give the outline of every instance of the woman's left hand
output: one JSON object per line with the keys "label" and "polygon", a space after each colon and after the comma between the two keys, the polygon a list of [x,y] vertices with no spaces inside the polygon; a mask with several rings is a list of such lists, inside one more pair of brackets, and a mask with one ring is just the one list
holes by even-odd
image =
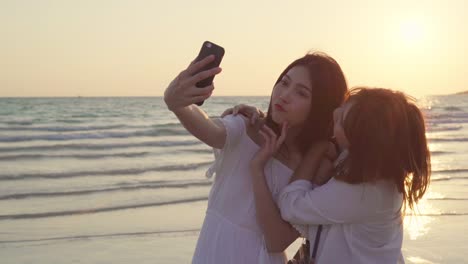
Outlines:
{"label": "woman's left hand", "polygon": [[250,163],[250,169],[254,171],[263,171],[264,168],[268,160],[274,156],[284,142],[287,134],[288,125],[285,121],[282,126],[281,136],[280,134],[279,138],[272,129],[265,125],[263,125],[259,132],[264,139],[263,144],[260,149],[253,158]]}

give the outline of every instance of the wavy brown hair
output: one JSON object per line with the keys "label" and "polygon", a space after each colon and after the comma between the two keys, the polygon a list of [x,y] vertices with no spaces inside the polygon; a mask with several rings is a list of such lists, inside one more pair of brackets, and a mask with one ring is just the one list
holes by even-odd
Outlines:
{"label": "wavy brown hair", "polygon": [[403,93],[381,88],[355,88],[350,91],[347,101],[351,103],[351,107],[343,123],[344,132],[350,144],[348,162],[348,172],[337,178],[349,183],[372,182],[381,179],[392,180],[403,195],[405,203],[413,210],[413,205],[421,199],[427,188],[430,180],[431,168],[430,154],[425,133],[425,123],[422,113],[416,105],[414,100]]}
{"label": "wavy brown hair", "polygon": [[[312,93],[311,100],[311,108],[306,123],[296,141],[302,153],[305,153],[312,143],[321,140],[326,140],[330,138],[332,134],[333,113],[334,109],[341,105],[344,101],[348,90],[345,77],[339,64],[333,58],[322,52],[315,52],[307,54],[303,57],[296,60],[286,67],[280,75],[275,83],[276,86],[282,79],[285,74],[292,68],[298,66],[303,66],[307,68],[311,82]],[[280,134],[280,127],[272,119],[272,103],[270,97],[270,102],[266,119],[266,124],[270,127],[278,134]]]}

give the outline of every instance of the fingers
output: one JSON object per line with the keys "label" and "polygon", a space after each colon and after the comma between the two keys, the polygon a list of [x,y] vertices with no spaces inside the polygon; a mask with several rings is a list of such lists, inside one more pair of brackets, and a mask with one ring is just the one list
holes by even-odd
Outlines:
{"label": "fingers", "polygon": [[270,149],[270,145],[271,139],[269,134],[265,132],[260,130],[259,133],[261,134],[265,141],[263,147],[269,149]]}
{"label": "fingers", "polygon": [[234,107],[234,113],[232,114],[237,115],[239,113],[240,113],[247,117],[251,117],[250,116],[247,110],[246,109],[246,108],[250,107],[244,104],[239,104]]}
{"label": "fingers", "polygon": [[289,126],[287,122],[284,122],[282,126],[282,131],[280,136],[277,142],[276,148],[279,149],[279,148],[283,143],[285,140],[287,132],[287,130]]}
{"label": "fingers", "polygon": [[264,120],[266,116],[265,113],[263,113],[260,109],[256,108],[255,107],[255,111],[252,117],[253,120],[251,120],[252,124],[256,124],[257,122],[262,123],[263,121],[263,124],[265,120]]}
{"label": "fingers", "polygon": [[275,150],[278,150],[279,148],[284,142],[287,135],[288,124],[286,121],[282,126],[282,131],[280,137],[278,138],[277,134],[270,128],[268,126],[264,125],[262,128],[262,130],[266,132],[274,141],[274,144]]}
{"label": "fingers", "polygon": [[254,112],[251,110],[255,108],[244,104],[238,104],[240,105],[236,105],[234,108],[233,114],[236,115],[240,113],[241,114],[246,117],[250,119],[250,123],[253,124],[254,124],[257,119],[257,117],[255,117],[255,112]]}
{"label": "fingers", "polygon": [[236,115],[241,114],[250,119],[251,124],[255,124],[260,118],[259,116],[262,112],[256,108],[254,107],[243,104],[238,104],[240,105],[237,105],[232,108],[226,110],[225,113],[228,114]]}
{"label": "fingers", "polygon": [[250,121],[251,125],[254,125],[259,118],[259,117],[258,113],[253,113],[252,118],[251,116]]}
{"label": "fingers", "polygon": [[277,138],[277,136],[275,132],[270,128],[268,126],[264,125],[261,129],[271,137],[275,139]]}
{"label": "fingers", "polygon": [[261,126],[261,125],[265,124],[266,120],[266,114],[260,110],[258,108],[256,113],[257,115],[255,122],[256,127],[257,126]]}
{"label": "fingers", "polygon": [[207,65],[212,62],[215,58],[215,56],[214,55],[210,55],[206,57],[199,61],[196,61],[196,59],[193,61],[191,63],[188,67],[185,72],[188,76],[192,76],[193,75],[202,69]]}
{"label": "fingers", "polygon": [[196,72],[200,70],[214,59],[214,56],[209,56],[197,62],[193,62],[172,81],[166,89],[164,93],[164,100],[169,110],[173,110],[177,108],[186,106],[203,101],[210,97],[214,89],[213,85],[201,88],[196,87],[196,83],[201,80],[219,73],[221,69],[220,67],[201,72],[192,76]]}
{"label": "fingers", "polygon": [[190,103],[193,104],[204,101],[210,97],[211,95],[211,93],[207,94],[193,97],[190,99]]}
{"label": "fingers", "polygon": [[262,120],[262,115],[263,113],[257,108],[252,107],[252,109],[250,109],[254,112],[251,115],[250,121],[252,125],[255,125],[261,118]]}
{"label": "fingers", "polygon": [[270,150],[271,148],[272,149],[273,152],[273,148],[270,147],[272,146],[270,145],[274,145],[276,142],[276,137],[277,139],[276,133],[267,126],[265,125],[264,125],[260,128],[259,132],[261,135],[267,138],[267,142]]}
{"label": "fingers", "polygon": [[233,114],[234,115],[241,114],[249,119],[251,125],[255,125],[258,121],[262,119],[264,115],[264,113],[257,108],[255,107],[243,104],[240,104],[233,107],[232,115]]}
{"label": "fingers", "polygon": [[263,144],[260,151],[266,160],[272,157],[278,150],[281,145],[284,141],[286,137],[287,125],[287,123],[284,123],[282,131],[282,135],[278,138],[277,134],[270,128],[268,126],[264,125],[260,128],[259,133],[263,138],[264,140]]}
{"label": "fingers", "polygon": [[224,117],[233,113],[233,108],[229,108],[225,110],[221,115],[221,117]]}
{"label": "fingers", "polygon": [[235,117],[239,112],[239,108],[240,110],[241,105],[236,105],[235,107],[234,105],[233,114]]}
{"label": "fingers", "polygon": [[214,89],[214,85],[213,84],[202,88],[194,87],[192,87],[187,90],[187,94],[190,96],[200,96],[205,94],[212,93]]}
{"label": "fingers", "polygon": [[185,83],[190,86],[195,86],[196,84],[197,83],[209,77],[219,74],[222,70],[220,67],[216,67],[205,71],[200,72],[187,79],[186,79]]}
{"label": "fingers", "polygon": [[260,131],[261,131],[265,133],[269,136],[269,148],[270,152],[275,153],[279,148],[277,137],[276,133],[270,128],[268,126],[264,125],[263,125]]}

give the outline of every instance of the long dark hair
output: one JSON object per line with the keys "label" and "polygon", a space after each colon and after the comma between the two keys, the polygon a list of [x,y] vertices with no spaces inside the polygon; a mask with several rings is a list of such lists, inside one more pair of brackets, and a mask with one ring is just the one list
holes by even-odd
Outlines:
{"label": "long dark hair", "polygon": [[[289,65],[280,75],[275,83],[275,85],[282,80],[283,76],[292,68],[296,66],[303,66],[307,68],[310,76],[312,89],[311,104],[311,108],[306,122],[301,132],[296,140],[301,152],[305,153],[312,143],[321,140],[326,140],[331,137],[332,131],[333,111],[344,102],[347,91],[347,85],[345,77],[339,64],[333,58],[322,52],[315,52],[307,54],[303,57],[296,60]],[[272,120],[272,103],[270,97],[270,103],[266,119],[266,125],[270,126],[279,135],[281,127]]]}
{"label": "long dark hair", "polygon": [[344,131],[349,142],[348,172],[335,178],[350,183],[373,182],[380,179],[385,179],[394,182],[405,201],[404,205],[408,204],[410,208],[422,198],[430,181],[431,167],[430,154],[425,133],[425,124],[423,116],[413,99],[400,92],[379,88],[355,88],[350,91],[348,100],[352,105],[343,123]]}

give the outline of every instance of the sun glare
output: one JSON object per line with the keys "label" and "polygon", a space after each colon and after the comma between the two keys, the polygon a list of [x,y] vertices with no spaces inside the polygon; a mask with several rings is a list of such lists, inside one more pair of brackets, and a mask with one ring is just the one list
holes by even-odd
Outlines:
{"label": "sun glare", "polygon": [[418,46],[421,45],[425,37],[425,29],[424,24],[419,21],[415,20],[407,20],[402,23],[400,29],[402,39],[405,44],[413,46],[414,45]]}
{"label": "sun glare", "polygon": [[429,233],[430,228],[430,224],[436,219],[432,215],[438,215],[441,213],[439,209],[433,206],[428,199],[433,198],[441,198],[445,197],[442,194],[430,191],[428,191],[423,199],[419,201],[416,207],[412,210],[407,207],[406,215],[404,218],[404,225],[405,231],[409,236],[409,240],[414,240],[419,239]]}

